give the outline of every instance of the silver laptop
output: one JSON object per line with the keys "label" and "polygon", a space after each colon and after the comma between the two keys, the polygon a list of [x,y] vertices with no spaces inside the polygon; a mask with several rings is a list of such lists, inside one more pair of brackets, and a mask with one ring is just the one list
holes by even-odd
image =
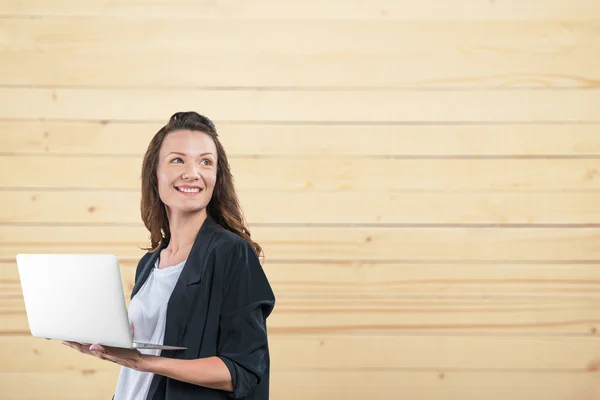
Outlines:
{"label": "silver laptop", "polygon": [[18,254],[16,258],[30,331],[33,337],[79,342],[126,348],[174,350],[186,349],[181,347],[158,344],[133,342],[126,307],[124,292],[117,257],[111,254]]}

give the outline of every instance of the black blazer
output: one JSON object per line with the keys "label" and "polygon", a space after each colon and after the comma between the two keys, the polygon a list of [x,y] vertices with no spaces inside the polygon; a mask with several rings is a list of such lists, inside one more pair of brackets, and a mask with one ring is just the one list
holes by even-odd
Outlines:
{"label": "black blazer", "polygon": [[[154,374],[146,400],[227,399],[268,400],[269,396],[270,361],[266,322],[275,305],[275,297],[257,256],[250,245],[239,236],[219,226],[211,219],[207,218],[200,229],[168,303],[164,345],[187,346],[187,350],[163,350],[160,356],[181,359],[191,359],[215,356],[220,357],[231,373],[234,391],[230,393],[191,384]],[[164,243],[157,251],[145,254],[138,264],[131,298],[138,292],[149,275],[160,252],[168,243]]]}

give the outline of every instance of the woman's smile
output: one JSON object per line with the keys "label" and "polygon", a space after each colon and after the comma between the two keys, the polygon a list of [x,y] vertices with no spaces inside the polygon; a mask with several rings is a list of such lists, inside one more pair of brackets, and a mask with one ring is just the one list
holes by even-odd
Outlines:
{"label": "woman's smile", "polygon": [[184,195],[189,196],[193,196],[197,195],[202,192],[202,188],[201,188],[197,186],[186,185],[183,185],[179,186],[175,186],[175,189]]}

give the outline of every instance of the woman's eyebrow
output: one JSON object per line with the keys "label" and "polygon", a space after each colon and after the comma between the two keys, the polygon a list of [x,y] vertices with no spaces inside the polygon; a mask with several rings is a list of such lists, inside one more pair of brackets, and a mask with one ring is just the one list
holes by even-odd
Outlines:
{"label": "woman's eyebrow", "polygon": [[[167,156],[168,156],[172,154],[176,154],[186,156],[187,154],[185,153],[174,151],[167,154]],[[207,152],[199,154],[199,156],[210,155],[214,156],[212,157],[217,157],[211,152]]]}

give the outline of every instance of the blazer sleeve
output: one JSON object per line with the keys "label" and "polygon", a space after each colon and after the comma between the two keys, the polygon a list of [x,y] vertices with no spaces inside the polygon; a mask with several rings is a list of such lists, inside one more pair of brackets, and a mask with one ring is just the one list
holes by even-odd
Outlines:
{"label": "blazer sleeve", "polygon": [[275,298],[269,283],[256,254],[249,244],[245,243],[234,245],[228,255],[225,270],[220,319],[220,329],[218,347],[218,356],[225,364],[229,370],[232,378],[233,390],[230,394],[231,398],[238,399],[247,397],[261,380],[266,370],[268,345],[266,320],[275,306]]}

